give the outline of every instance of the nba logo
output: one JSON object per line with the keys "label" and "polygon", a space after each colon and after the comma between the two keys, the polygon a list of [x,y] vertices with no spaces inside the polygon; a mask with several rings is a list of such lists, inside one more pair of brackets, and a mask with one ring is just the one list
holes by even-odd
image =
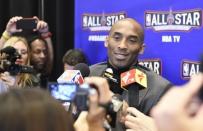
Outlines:
{"label": "nba logo", "polygon": [[83,84],[84,81],[82,76],[80,72],[78,72],[73,79],[73,82],[78,84],[80,84],[78,85]]}
{"label": "nba logo", "polygon": [[183,75],[182,73],[183,77],[189,77],[189,64],[188,63],[184,63],[183,66]]}
{"label": "nba logo", "polygon": [[146,14],[146,26],[151,26],[151,14]]}

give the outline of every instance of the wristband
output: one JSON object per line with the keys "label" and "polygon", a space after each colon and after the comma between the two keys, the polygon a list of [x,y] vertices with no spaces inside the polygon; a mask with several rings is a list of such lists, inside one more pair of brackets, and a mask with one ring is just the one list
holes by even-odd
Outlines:
{"label": "wristband", "polygon": [[109,102],[104,104],[100,103],[99,102],[99,106],[103,107],[107,110],[105,111],[112,113],[113,112],[117,112],[121,109],[123,105],[123,101],[122,96],[121,96],[118,94],[112,96],[112,100]]}
{"label": "wristband", "polygon": [[52,33],[51,32],[47,32],[45,33],[41,33],[41,37],[44,39],[48,38],[52,36]]}
{"label": "wristband", "polygon": [[11,37],[9,33],[6,31],[4,31],[2,35],[2,37],[6,40],[7,40]]}

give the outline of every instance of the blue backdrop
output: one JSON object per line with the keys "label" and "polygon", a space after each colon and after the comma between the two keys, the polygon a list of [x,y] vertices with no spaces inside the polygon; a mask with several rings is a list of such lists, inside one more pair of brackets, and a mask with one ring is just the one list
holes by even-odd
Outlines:
{"label": "blue backdrop", "polygon": [[112,24],[118,20],[127,17],[135,18],[140,23],[141,23],[145,31],[145,40],[146,48],[144,54],[140,56],[140,63],[152,69],[158,74],[162,75],[175,84],[182,84],[192,75],[199,71],[199,59],[200,55],[203,51],[203,43],[202,14],[203,4],[202,0],[181,0],[177,1],[171,0],[133,0],[107,0],[109,1],[101,0],[75,0],[75,48],[80,48],[87,54],[90,64],[92,64],[106,60],[107,56],[106,48],[104,46],[104,41]]}

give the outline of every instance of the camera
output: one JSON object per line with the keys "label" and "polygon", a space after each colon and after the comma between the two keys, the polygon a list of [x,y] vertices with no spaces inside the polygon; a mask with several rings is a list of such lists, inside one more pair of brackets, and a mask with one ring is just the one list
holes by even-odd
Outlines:
{"label": "camera", "polygon": [[0,63],[0,73],[7,71],[12,75],[15,75],[19,73],[34,73],[34,69],[30,66],[24,66],[16,64],[15,63],[16,60],[20,58],[21,58],[21,56],[14,47],[9,46],[7,47],[6,47],[1,50],[0,51],[1,56]]}
{"label": "camera", "polygon": [[[89,107],[89,100],[88,98],[90,94],[92,94],[97,91],[98,91],[96,86],[95,88],[95,85],[91,85],[85,84],[80,85],[73,83],[59,83],[53,82],[55,83],[50,82],[49,84],[48,82],[48,88],[51,95],[52,96],[56,99],[60,101],[64,105],[65,109],[70,111],[73,113],[73,117],[76,119],[82,110],[83,111],[87,111]],[[98,105],[102,107],[106,110],[108,118],[110,118],[109,121],[110,125],[113,127],[115,127],[116,116],[118,111],[122,108],[123,102],[123,100],[120,95],[116,94],[117,95],[112,96],[112,100],[109,102],[104,104],[98,103]],[[69,104],[66,103],[68,102]]]}
{"label": "camera", "polygon": [[73,83],[61,83],[49,82],[48,85],[48,89],[51,95],[52,96],[56,99],[63,103],[67,103],[68,102],[76,108],[77,108],[77,111],[81,111],[88,110],[89,104],[89,102],[88,97],[92,90],[96,90],[95,89],[90,87],[88,84],[84,84],[80,85]]}

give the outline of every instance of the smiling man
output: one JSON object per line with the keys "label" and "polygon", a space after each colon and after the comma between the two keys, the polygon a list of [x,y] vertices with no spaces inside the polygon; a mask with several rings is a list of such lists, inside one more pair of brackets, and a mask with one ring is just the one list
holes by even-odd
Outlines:
{"label": "smiling man", "polygon": [[[90,67],[90,76],[103,76],[107,78],[110,86],[110,88],[113,93],[122,95],[124,100],[126,100],[131,108],[127,109],[130,115],[124,116],[125,119],[121,123],[117,122],[115,130],[119,131],[120,130],[133,129],[137,131],[148,131],[146,130],[154,131],[156,130],[153,119],[148,116],[150,109],[157,103],[160,98],[167,90],[171,86],[170,82],[149,69],[143,66],[138,64],[138,56],[144,52],[145,45],[144,44],[144,31],[142,27],[138,22],[131,18],[127,18],[118,21],[113,25],[106,40],[104,44],[108,51],[108,61],[96,64]],[[141,71],[145,74],[147,78],[147,87],[143,88],[137,83],[131,84],[129,88],[127,86],[126,90],[120,87],[120,74],[127,71],[132,69],[137,69]],[[110,70],[111,77],[105,76],[105,73]]]}
{"label": "smiling man", "polygon": [[121,68],[125,68],[129,66],[133,65],[137,63],[137,60],[138,54],[142,54],[144,49],[143,39],[144,39],[143,31],[140,25],[136,22],[130,19],[128,19],[120,21],[114,25],[110,31],[109,38],[108,36],[105,43],[105,47],[109,48],[108,49],[109,62],[113,67],[118,69]]}

